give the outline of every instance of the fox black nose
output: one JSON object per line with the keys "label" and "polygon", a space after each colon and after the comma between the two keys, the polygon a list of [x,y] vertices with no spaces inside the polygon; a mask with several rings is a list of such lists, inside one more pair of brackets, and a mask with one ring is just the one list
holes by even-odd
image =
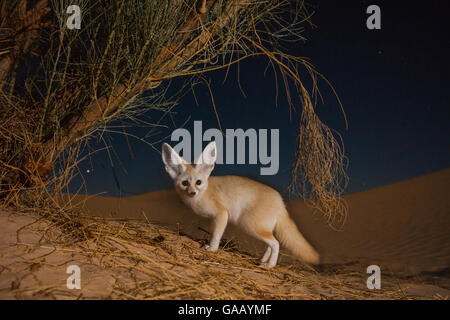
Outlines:
{"label": "fox black nose", "polygon": [[191,195],[196,195],[196,192],[194,191],[188,193]]}

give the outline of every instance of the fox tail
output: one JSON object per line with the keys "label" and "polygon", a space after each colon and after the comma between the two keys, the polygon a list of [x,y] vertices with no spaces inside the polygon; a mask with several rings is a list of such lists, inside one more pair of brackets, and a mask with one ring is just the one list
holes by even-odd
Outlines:
{"label": "fox tail", "polygon": [[320,261],[320,257],[319,255],[298,230],[296,225],[293,220],[289,216],[287,210],[285,210],[278,218],[275,228],[275,234],[281,243],[286,247],[297,257],[304,262],[311,264],[318,264]]}

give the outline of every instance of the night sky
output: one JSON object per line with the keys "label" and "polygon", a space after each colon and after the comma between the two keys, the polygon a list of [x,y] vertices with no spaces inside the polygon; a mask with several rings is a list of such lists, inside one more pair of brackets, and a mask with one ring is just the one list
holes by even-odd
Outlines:
{"label": "night sky", "polygon": [[[318,83],[326,101],[316,107],[322,121],[342,134],[349,165],[347,170],[350,180],[346,193],[361,191],[450,167],[450,121],[449,88],[450,83],[448,19],[441,1],[310,1],[315,29],[305,23],[305,36],[308,41],[289,45],[290,54],[308,57],[317,70],[326,76],[338,93],[345,109],[349,123],[348,130],[336,99],[325,82]],[[208,74],[222,128],[253,128],[280,129],[280,170],[276,176],[259,176],[260,165],[216,165],[213,175],[231,174],[247,176],[270,185],[286,196],[295,151],[301,105],[297,100],[291,117],[282,85],[275,106],[275,80],[270,68],[264,77],[268,59],[260,57],[249,59],[232,68],[224,84],[225,70]],[[146,144],[130,137],[131,153],[123,134],[110,134],[102,137],[114,148],[114,152],[100,151],[81,164],[80,168],[86,183],[88,194],[105,193],[109,195],[128,195],[171,188],[172,184],[169,175],[165,172],[159,153]],[[172,119],[166,118],[160,123],[167,125],[145,140],[149,142],[166,141],[173,145],[169,137],[174,128],[182,126],[192,131],[194,120],[203,120],[203,130],[218,127],[209,92],[205,84],[194,87],[196,100],[189,91],[175,107]],[[366,8],[372,4],[380,5],[382,14],[382,29],[371,31],[366,28]],[[142,137],[148,133],[149,128],[126,128],[127,132]],[[144,116],[156,122],[162,115],[155,111]],[[177,80],[171,83],[169,90],[175,91],[182,82]],[[101,148],[105,144],[101,140],[90,143],[93,148]],[[75,179],[71,191],[76,191],[81,179]],[[310,80],[304,75],[305,85],[310,88]],[[157,142],[154,146],[160,150],[162,142]],[[244,96],[238,85],[238,74],[240,83]]]}

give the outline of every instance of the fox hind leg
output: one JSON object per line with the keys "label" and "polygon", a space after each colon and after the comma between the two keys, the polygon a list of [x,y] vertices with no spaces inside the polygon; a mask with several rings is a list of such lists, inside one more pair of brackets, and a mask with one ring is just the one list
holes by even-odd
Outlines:
{"label": "fox hind leg", "polygon": [[261,260],[261,264],[265,264],[268,261],[271,254],[271,248],[272,247],[268,246]]}
{"label": "fox hind leg", "polygon": [[279,243],[272,233],[275,228],[276,222],[276,214],[271,214],[272,210],[268,210],[266,205],[259,206],[250,208],[249,207],[248,211],[241,215],[239,225],[244,229],[246,233],[255,238],[264,242],[268,247],[264,255],[261,260],[261,266],[271,268],[276,265],[279,253]]}
{"label": "fox hind leg", "polygon": [[[259,232],[257,235],[259,239],[263,241],[268,245],[268,250],[267,248],[265,255],[264,253],[263,260],[264,258],[268,259],[268,263],[267,261],[262,261],[262,265],[266,267],[271,268],[275,267],[276,264],[278,259],[279,251],[279,242],[278,242],[270,231],[266,231],[262,232]],[[268,256],[270,257],[266,257],[266,255]]]}
{"label": "fox hind leg", "polygon": [[271,252],[269,260],[267,265],[270,269],[271,268],[275,267],[278,259],[279,251],[279,243],[272,235],[272,238],[270,239],[266,239],[263,241],[267,242],[271,249]]}

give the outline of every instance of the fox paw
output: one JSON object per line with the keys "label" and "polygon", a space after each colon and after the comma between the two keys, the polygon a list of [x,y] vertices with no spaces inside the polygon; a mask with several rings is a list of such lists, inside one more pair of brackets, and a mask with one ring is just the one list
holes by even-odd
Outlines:
{"label": "fox paw", "polygon": [[205,249],[208,251],[212,252],[216,252],[218,249],[219,248],[211,246],[209,245],[205,245]]}
{"label": "fox paw", "polygon": [[265,269],[270,269],[276,266],[274,265],[272,265],[267,262],[263,262],[260,264],[260,268],[261,267]]}

